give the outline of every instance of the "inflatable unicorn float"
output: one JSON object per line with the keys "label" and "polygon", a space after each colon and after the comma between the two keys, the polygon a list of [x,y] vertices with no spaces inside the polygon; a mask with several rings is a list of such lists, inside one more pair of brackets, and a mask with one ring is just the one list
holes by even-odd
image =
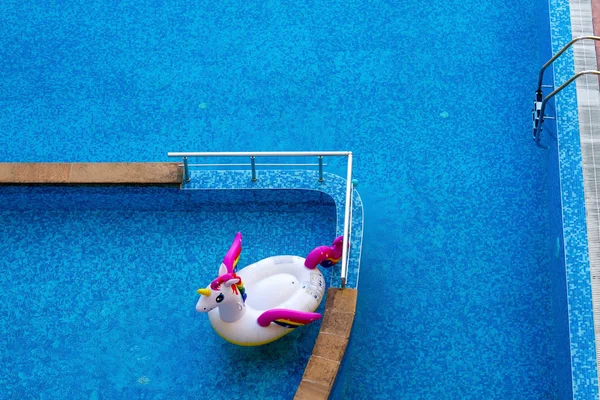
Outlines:
{"label": "inflatable unicorn float", "polygon": [[274,341],[290,332],[296,327],[306,325],[321,318],[320,314],[314,312],[322,301],[325,289],[325,281],[322,274],[316,266],[332,267],[340,260],[342,252],[342,236],[336,238],[332,246],[321,246],[314,249],[306,258],[282,255],[263,259],[236,272],[236,268],[242,249],[242,235],[238,232],[219,269],[218,277],[205,288],[196,290],[200,297],[195,308],[199,312],[207,313],[212,326],[220,336],[231,343],[243,346],[257,346]]}

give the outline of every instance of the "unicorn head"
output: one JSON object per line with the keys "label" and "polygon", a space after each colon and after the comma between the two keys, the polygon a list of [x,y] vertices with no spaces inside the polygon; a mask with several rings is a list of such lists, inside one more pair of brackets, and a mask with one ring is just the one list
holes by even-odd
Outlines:
{"label": "unicorn head", "polygon": [[196,306],[197,312],[208,312],[218,307],[219,314],[222,320],[226,322],[233,322],[241,318],[244,314],[246,310],[245,305],[246,294],[241,278],[236,275],[235,271],[241,252],[241,233],[238,232],[231,247],[227,253],[219,269],[219,275],[209,286],[203,289],[198,289],[197,292],[200,296]]}

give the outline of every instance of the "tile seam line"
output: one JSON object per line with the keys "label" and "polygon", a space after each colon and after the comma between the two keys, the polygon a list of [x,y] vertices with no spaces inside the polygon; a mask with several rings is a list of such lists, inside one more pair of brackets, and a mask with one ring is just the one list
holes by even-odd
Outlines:
{"label": "tile seam line", "polygon": [[326,357],[320,356],[313,354],[310,356],[313,357],[329,361],[332,361],[339,365],[342,362],[334,360]]}
{"label": "tile seam line", "polygon": [[323,384],[319,382],[304,378],[300,381],[302,382],[303,381],[308,382],[322,386],[326,388],[328,388],[328,385]]}
{"label": "tile seam line", "polygon": [[356,315],[356,312],[342,311],[335,309],[327,309],[325,310],[331,312],[329,313],[343,314],[347,314]]}
{"label": "tile seam line", "polygon": [[69,163],[68,166],[69,164],[68,172],[68,176],[67,183],[71,183],[72,181],[72,177],[73,167],[74,163]]}
{"label": "tile seam line", "polygon": [[[333,333],[325,332],[320,332],[320,334],[331,336],[340,337],[338,338],[342,338],[344,337]],[[346,340],[345,338],[344,340]]]}

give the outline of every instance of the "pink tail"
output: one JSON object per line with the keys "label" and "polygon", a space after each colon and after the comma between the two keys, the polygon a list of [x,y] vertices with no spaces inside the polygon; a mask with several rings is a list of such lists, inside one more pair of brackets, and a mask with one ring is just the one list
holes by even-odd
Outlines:
{"label": "pink tail", "polygon": [[318,264],[320,264],[324,267],[328,268],[336,264],[341,258],[342,254],[342,250],[343,236],[339,236],[333,242],[332,246],[320,246],[312,250],[307,257],[304,265],[309,269],[315,269]]}
{"label": "pink tail", "polygon": [[259,316],[257,320],[258,324],[263,327],[267,327],[272,322],[288,328],[297,328],[295,327],[306,325],[321,318],[321,314],[317,313],[297,311],[286,309],[272,309],[267,311],[266,311]]}

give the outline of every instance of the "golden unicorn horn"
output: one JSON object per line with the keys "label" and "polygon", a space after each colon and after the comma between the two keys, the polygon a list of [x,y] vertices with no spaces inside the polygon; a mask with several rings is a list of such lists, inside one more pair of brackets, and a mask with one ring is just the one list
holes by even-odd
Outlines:
{"label": "golden unicorn horn", "polygon": [[206,289],[198,289],[197,292],[198,294],[206,296],[210,296],[211,295],[211,291],[212,290],[204,288]]}

